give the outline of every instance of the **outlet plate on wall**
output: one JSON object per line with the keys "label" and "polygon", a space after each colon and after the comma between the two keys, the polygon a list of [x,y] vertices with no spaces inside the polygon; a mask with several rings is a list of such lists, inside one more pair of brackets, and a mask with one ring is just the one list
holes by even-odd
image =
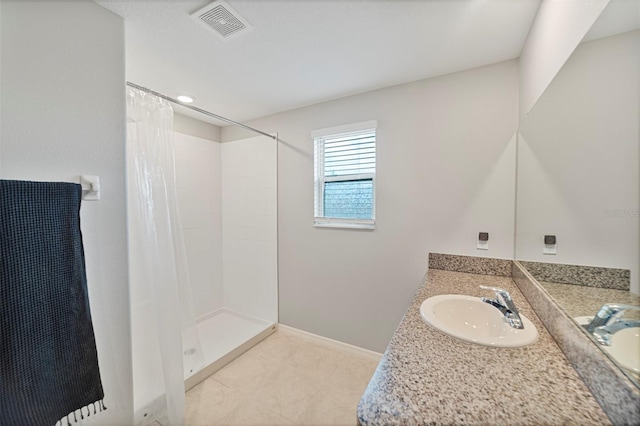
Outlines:
{"label": "outlet plate on wall", "polygon": [[488,250],[489,248],[488,242],[489,238],[489,233],[487,232],[479,232],[477,239],[476,249],[481,250]]}
{"label": "outlet plate on wall", "polygon": [[545,235],[544,237],[543,248],[543,254],[548,255],[553,255],[557,254],[557,240],[555,235]]}

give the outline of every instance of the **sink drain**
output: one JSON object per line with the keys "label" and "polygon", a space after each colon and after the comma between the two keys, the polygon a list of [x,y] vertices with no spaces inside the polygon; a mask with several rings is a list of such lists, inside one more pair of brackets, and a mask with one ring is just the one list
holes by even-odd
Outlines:
{"label": "sink drain", "polygon": [[184,351],[184,355],[192,355],[196,353],[196,349],[194,348],[190,348]]}

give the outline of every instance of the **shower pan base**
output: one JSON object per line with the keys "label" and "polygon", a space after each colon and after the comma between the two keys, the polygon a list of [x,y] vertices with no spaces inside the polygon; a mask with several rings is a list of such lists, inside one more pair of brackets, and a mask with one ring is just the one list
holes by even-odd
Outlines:
{"label": "shower pan base", "polygon": [[[277,323],[270,322],[240,313],[227,308],[221,308],[213,312],[197,319],[197,329],[202,348],[204,363],[204,367],[193,373],[185,370],[185,389],[188,390],[204,380],[273,333],[277,330]],[[193,354],[192,349],[188,347],[185,350],[185,357],[190,357],[189,353]]]}

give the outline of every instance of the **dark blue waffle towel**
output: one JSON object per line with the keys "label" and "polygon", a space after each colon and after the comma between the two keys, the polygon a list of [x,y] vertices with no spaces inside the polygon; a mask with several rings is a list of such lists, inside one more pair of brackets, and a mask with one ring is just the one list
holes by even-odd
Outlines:
{"label": "dark blue waffle towel", "polygon": [[77,184],[0,180],[0,425],[53,425],[59,422],[63,426],[104,409],[103,400],[104,396],[99,370],[96,346],[90,313],[80,221],[81,186]]}

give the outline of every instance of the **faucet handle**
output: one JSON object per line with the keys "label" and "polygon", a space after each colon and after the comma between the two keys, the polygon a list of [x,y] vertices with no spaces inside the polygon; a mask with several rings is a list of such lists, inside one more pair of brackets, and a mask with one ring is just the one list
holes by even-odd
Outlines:
{"label": "faucet handle", "polygon": [[592,333],[599,327],[608,325],[621,318],[625,310],[640,310],[640,306],[628,305],[611,303],[609,304],[605,304],[601,307],[592,320],[587,326],[587,331]]}
{"label": "faucet handle", "polygon": [[609,303],[611,304],[606,304],[601,308],[611,308],[619,310],[640,310],[640,306],[632,305],[619,304],[615,303]]}
{"label": "faucet handle", "polygon": [[596,316],[603,319],[609,319],[620,318],[623,314],[625,310],[640,310],[640,306],[629,305],[621,304],[612,303],[603,305],[597,313]]}

